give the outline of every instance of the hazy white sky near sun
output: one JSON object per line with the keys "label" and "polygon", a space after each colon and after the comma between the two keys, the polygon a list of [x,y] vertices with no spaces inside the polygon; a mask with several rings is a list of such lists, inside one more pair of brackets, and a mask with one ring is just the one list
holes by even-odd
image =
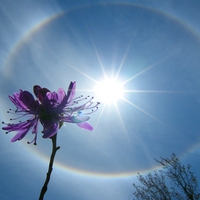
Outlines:
{"label": "hazy white sky near sun", "polygon": [[[77,81],[77,95],[94,96],[96,101],[100,101],[99,110],[92,115],[89,122],[94,128],[93,132],[86,131],[73,124],[66,124],[58,132],[58,144],[61,148],[56,155],[54,169],[45,199],[52,200],[56,199],[91,200],[128,200],[133,198],[133,190],[132,183],[136,181],[136,172],[147,173],[158,167],[152,158],[168,157],[174,152],[185,164],[190,163],[195,174],[200,178],[198,168],[200,153],[200,102],[200,23],[200,3],[194,0],[188,1],[171,0],[165,1],[134,0],[128,1],[73,1],[66,1],[48,0],[22,1],[0,0],[0,77],[1,121],[8,122],[10,117],[6,112],[9,108],[15,108],[8,99],[8,95],[23,89],[31,92],[34,85],[46,87],[52,91],[57,91],[59,87],[67,90],[70,81]],[[23,140],[13,143],[9,142],[15,133],[6,134],[1,129],[1,136],[0,155],[1,159],[0,172],[0,199],[6,200],[15,199],[37,199],[46,176],[48,161],[51,151],[51,141],[43,138],[39,132],[37,146],[27,144],[32,138],[32,133],[28,134]]]}

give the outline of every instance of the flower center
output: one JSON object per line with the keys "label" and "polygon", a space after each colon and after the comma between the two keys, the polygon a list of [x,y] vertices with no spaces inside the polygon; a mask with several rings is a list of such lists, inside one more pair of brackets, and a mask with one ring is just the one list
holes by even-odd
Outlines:
{"label": "flower center", "polygon": [[56,120],[57,118],[58,120],[58,114],[54,112],[51,111],[53,110],[44,111],[46,110],[42,109],[39,116],[40,120],[44,122],[49,122],[47,121],[51,122]]}

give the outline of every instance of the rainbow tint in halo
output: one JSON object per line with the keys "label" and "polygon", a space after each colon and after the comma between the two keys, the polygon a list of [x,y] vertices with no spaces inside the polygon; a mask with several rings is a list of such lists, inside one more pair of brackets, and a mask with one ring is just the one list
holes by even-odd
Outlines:
{"label": "rainbow tint in halo", "polygon": [[[47,25],[67,13],[63,12],[62,12],[57,14],[56,14],[46,19],[34,27],[34,28],[27,32],[27,34],[18,42],[16,44],[13,48],[9,56],[8,61],[9,63],[9,60],[12,60],[12,56],[23,47],[24,43],[24,41],[28,41],[33,35],[42,29]],[[67,166],[67,164],[58,163],[58,166],[69,171],[72,171],[73,173],[90,175],[93,176],[107,177],[112,176],[110,177],[125,176],[129,176],[136,173],[136,171],[116,173],[112,174],[113,173],[95,172],[85,171],[81,169],[78,169],[72,166]],[[187,29],[190,33],[199,38],[199,36],[195,30],[182,21],[164,12],[153,9],[147,8],[143,6],[141,6],[130,4],[124,4],[122,5],[137,7],[142,7],[149,10],[153,12],[157,12],[159,14],[171,19],[172,20],[176,21],[176,23],[181,24],[183,25],[185,29]],[[137,77],[143,73],[142,71],[142,73],[138,73],[138,76],[132,76],[123,82],[124,84],[123,86],[128,83],[136,77]],[[90,80],[95,80],[93,81],[96,85],[97,84],[101,81],[98,81],[90,76],[86,74],[86,76],[84,76]],[[124,93],[129,93],[127,94],[133,93],[133,91],[133,89],[126,89],[126,87],[124,87]],[[78,69],[72,65],[67,65],[69,66],[74,70],[78,72],[82,70]],[[123,118],[119,118],[122,119],[120,123],[124,123],[124,124],[125,136],[126,134],[126,126],[124,121]],[[124,103],[126,103],[133,107],[136,104],[129,104],[132,102],[128,101]],[[120,110],[116,104],[116,108],[118,112],[119,117],[121,116],[120,114]],[[5,66],[4,68],[7,72],[10,69]],[[148,111],[147,113],[147,117],[155,117],[152,115],[148,115]],[[189,149],[185,149],[186,153]],[[103,117],[103,113],[102,112],[101,118]],[[107,78],[105,77],[104,77],[104,73],[102,78]],[[147,171],[153,169],[151,168],[152,169],[147,169]],[[68,11],[69,13],[74,11]],[[81,73],[82,76],[85,73]],[[104,107],[104,110],[106,110],[106,107]],[[140,110],[141,112],[145,109],[141,110],[143,109]],[[120,66],[119,73],[121,68]],[[134,92],[138,92],[136,91],[134,91]],[[119,6],[121,5],[120,3]],[[148,68],[151,69],[153,68]]]}

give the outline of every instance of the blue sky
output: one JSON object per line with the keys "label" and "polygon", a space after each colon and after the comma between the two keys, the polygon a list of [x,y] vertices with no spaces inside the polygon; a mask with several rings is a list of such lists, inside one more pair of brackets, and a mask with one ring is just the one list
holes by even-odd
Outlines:
{"label": "blue sky", "polygon": [[[48,200],[58,199],[93,200],[112,199],[117,200],[132,199],[133,188],[132,183],[137,181],[136,176],[137,171],[144,174],[158,168],[153,158],[168,157],[175,152],[184,164],[190,163],[198,178],[200,178],[198,171],[200,148],[199,144],[200,140],[199,132],[200,128],[200,80],[200,36],[199,13],[200,3],[196,1],[133,1],[81,1],[37,1],[7,1],[1,0],[0,9],[0,57],[1,71],[0,76],[1,121],[9,121],[10,116],[5,112],[10,108],[14,108],[7,96],[21,89],[31,91],[34,85],[40,85],[54,91],[61,87],[66,90],[70,81],[77,81],[77,96],[82,94],[94,96],[101,104],[98,111],[91,116],[90,123],[95,129],[91,132],[86,131],[73,124],[66,124],[58,132],[58,144],[61,148],[56,155],[54,168],[48,190],[45,196]],[[37,146],[26,144],[33,137],[29,133],[21,142],[10,143],[10,139],[14,136],[14,132],[6,135],[2,129],[0,151],[1,162],[0,169],[0,199],[8,200],[13,199],[37,199],[45,178],[51,149],[51,141],[43,138],[39,132]],[[115,78],[123,87],[123,93],[118,100],[108,103],[99,94],[95,89],[95,85],[105,80]],[[107,99],[111,98],[107,92]]]}

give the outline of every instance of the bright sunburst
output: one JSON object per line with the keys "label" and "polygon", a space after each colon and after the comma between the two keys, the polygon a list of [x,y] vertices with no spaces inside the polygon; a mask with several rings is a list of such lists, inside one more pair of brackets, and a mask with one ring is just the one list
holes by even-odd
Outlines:
{"label": "bright sunburst", "polygon": [[98,99],[103,102],[107,104],[112,103],[114,103],[121,98],[123,98],[123,95],[124,91],[122,83],[121,83],[115,79],[105,79],[105,80],[98,82],[94,88],[94,90],[96,94]]}
{"label": "bright sunburst", "polygon": [[96,81],[98,80],[85,73],[81,70],[72,65],[68,64],[67,65],[75,70],[93,82],[95,85],[92,91],[95,92],[95,99],[101,103],[104,103],[105,106],[103,107],[102,112],[99,118],[100,119],[103,114],[103,112],[107,105],[111,105],[114,104],[117,114],[119,117],[124,130],[126,133],[126,128],[124,124],[124,122],[121,116],[120,109],[117,103],[118,100],[121,100],[138,110],[148,116],[160,123],[166,125],[166,124],[159,119],[157,118],[153,115],[132,102],[127,99],[124,94],[127,93],[139,93],[143,92],[158,93],[164,93],[173,92],[173,93],[176,91],[172,91],[140,90],[133,90],[129,88],[124,89],[124,87],[127,83],[151,69],[155,67],[160,63],[169,58],[174,54],[174,52],[161,59],[156,62],[130,77],[122,81],[119,80],[123,77],[120,78],[120,72],[123,66],[132,43],[132,40],[129,44],[123,56],[122,55],[122,60],[118,68],[115,72],[113,77],[112,78],[108,78],[108,74],[110,74],[109,72],[104,69],[108,68],[104,66],[102,62],[96,47],[94,43],[92,37],[91,40],[93,44],[94,50],[98,60],[100,67],[102,71],[102,80],[100,81]]}

